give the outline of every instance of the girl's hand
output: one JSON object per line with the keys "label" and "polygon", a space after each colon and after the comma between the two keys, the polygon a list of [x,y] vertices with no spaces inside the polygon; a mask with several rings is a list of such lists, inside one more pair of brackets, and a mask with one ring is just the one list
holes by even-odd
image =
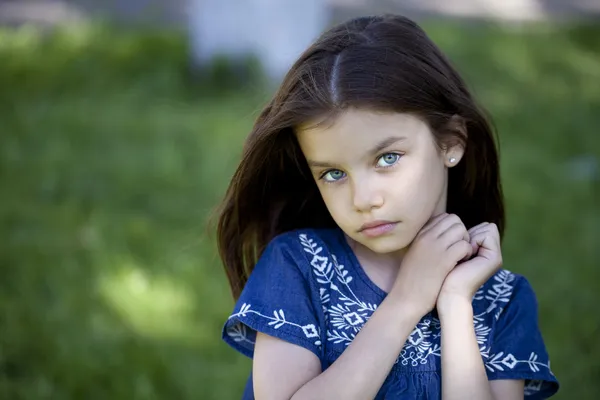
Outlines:
{"label": "girl's hand", "polygon": [[499,270],[502,265],[502,258],[499,233],[497,226],[495,224],[486,222],[473,227],[468,231],[472,248],[472,253],[476,255],[471,259],[457,265],[447,276],[442,286],[437,302],[438,310],[451,301],[456,299],[467,300],[470,304],[476,291],[492,276]]}
{"label": "girl's hand", "polygon": [[398,275],[390,292],[391,296],[396,296],[409,303],[414,310],[422,316],[431,310],[435,305],[442,285],[448,274],[460,260],[467,259],[472,255],[473,249],[469,241],[469,235],[466,228],[458,216],[451,214],[444,213],[433,218],[422,228],[413,241],[403,259]]}

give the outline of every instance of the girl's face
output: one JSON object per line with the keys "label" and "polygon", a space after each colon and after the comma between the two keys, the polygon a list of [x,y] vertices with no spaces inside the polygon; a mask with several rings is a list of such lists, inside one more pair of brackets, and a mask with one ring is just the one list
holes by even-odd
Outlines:
{"label": "girl's face", "polygon": [[[310,128],[301,126],[297,133],[298,141],[310,167],[323,199],[334,221],[353,240],[377,253],[389,253],[403,250],[411,243],[419,231],[432,216],[446,212],[447,168],[457,164],[463,153],[462,148],[458,146],[442,151],[436,146],[432,132],[422,120],[409,114],[381,113],[356,109],[349,109],[336,118],[333,124]],[[376,225],[370,229],[365,229],[365,224]]]}

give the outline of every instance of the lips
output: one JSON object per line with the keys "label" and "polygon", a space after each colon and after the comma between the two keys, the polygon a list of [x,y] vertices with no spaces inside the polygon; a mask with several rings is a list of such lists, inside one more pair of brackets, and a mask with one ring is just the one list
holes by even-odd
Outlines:
{"label": "lips", "polygon": [[376,220],[363,224],[358,232],[370,237],[375,237],[383,235],[393,230],[396,226],[397,222],[385,220]]}

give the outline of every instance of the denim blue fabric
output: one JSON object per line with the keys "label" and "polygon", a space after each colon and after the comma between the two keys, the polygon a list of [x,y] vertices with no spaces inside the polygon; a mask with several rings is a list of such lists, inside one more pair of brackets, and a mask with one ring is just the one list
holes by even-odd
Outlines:
{"label": "denim blue fabric", "polygon": [[[222,339],[236,350],[252,358],[257,330],[300,346],[314,353],[319,358],[323,371],[335,362],[386,296],[385,292],[372,282],[363,270],[340,229],[303,229],[285,233],[272,240],[261,256],[231,314],[223,326]],[[545,399],[557,392],[559,384],[550,367],[549,357],[538,326],[537,303],[534,291],[525,277],[502,269],[479,289],[473,299],[474,327],[481,354],[489,379],[524,379],[526,399]],[[441,325],[434,309],[421,318],[410,335],[375,399],[441,399]],[[247,382],[243,399],[254,399],[251,375]]]}

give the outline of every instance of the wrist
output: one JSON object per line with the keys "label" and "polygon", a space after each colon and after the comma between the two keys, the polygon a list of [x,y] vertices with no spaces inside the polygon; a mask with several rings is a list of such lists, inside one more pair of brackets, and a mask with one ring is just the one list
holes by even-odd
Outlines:
{"label": "wrist", "polygon": [[459,315],[473,315],[472,297],[456,294],[439,294],[436,306],[440,319],[449,318]]}
{"label": "wrist", "polygon": [[390,306],[390,309],[393,309],[394,314],[402,316],[405,321],[414,321],[415,325],[429,310],[426,310],[421,304],[406,297],[407,296],[398,295],[393,292],[386,297],[383,303]]}

